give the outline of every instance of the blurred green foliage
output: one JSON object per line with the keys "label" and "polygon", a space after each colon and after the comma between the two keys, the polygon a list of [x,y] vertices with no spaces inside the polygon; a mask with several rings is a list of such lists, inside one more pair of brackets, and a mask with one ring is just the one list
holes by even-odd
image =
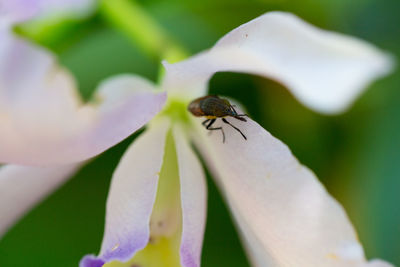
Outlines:
{"label": "blurred green foliage", "polygon": [[[278,138],[285,142],[299,159],[313,170],[336,198],[343,204],[358,231],[369,258],[380,257],[400,266],[400,109],[399,70],[393,75],[373,84],[346,114],[335,116],[321,116],[303,107],[280,85],[262,78],[240,74],[223,73],[215,75],[210,84],[211,92],[236,98],[246,106],[251,116]],[[172,37],[193,53],[209,48],[225,33],[243,23],[267,11],[274,10],[284,10],[291,11],[317,26],[361,37],[389,50],[399,58],[400,52],[400,0],[380,0],[268,0],[172,1],[150,0],[138,2]],[[66,266],[76,266],[83,254],[98,252],[103,232],[105,202],[112,173],[125,149],[137,135],[135,135],[91,161],[72,179],[23,218],[0,242],[0,266],[38,266],[43,267]],[[84,21],[69,22],[61,27],[51,39],[45,34],[37,41],[57,53],[62,64],[74,73],[84,99],[88,99],[101,80],[119,73],[136,73],[156,81],[160,65],[157,59],[146,56],[132,40],[111,26],[100,15],[96,14]],[[208,178],[209,188],[209,204],[207,226],[202,259],[204,267],[223,266],[237,267],[249,266],[227,209],[212,180]]]}

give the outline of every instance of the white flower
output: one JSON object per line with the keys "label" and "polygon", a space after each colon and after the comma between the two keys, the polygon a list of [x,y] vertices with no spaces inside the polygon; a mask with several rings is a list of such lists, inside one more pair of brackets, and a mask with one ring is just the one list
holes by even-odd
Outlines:
{"label": "white flower", "polygon": [[[340,266],[392,266],[387,263],[377,260],[368,262],[354,230],[343,209],[327,192],[312,172],[298,162],[287,147],[249,118],[247,122],[231,121],[247,135],[247,142],[231,127],[223,125],[227,141],[223,144],[220,135],[208,136],[199,119],[193,118],[186,110],[189,101],[206,94],[208,81],[215,72],[222,71],[248,72],[268,77],[284,84],[303,103],[316,110],[326,113],[340,112],[347,108],[361,91],[373,80],[388,73],[392,67],[392,59],[376,48],[357,39],[318,29],[287,13],[271,12],[239,27],[222,38],[212,49],[175,64],[165,63],[166,71],[165,77],[160,87],[168,93],[168,101],[164,111],[151,122],[149,127],[127,150],[114,174],[108,199],[105,232],[99,257],[87,256],[81,261],[81,267],[110,266],[164,266],[168,263],[172,266],[194,267],[199,266],[206,214],[206,190],[203,170],[190,145],[192,140],[205,159],[224,195],[234,215],[253,266],[299,266],[303,267]],[[134,88],[145,81],[138,77],[123,76],[109,80],[105,85],[116,88]],[[169,255],[168,261],[158,252],[163,251]],[[116,260],[129,263],[119,265]]]}

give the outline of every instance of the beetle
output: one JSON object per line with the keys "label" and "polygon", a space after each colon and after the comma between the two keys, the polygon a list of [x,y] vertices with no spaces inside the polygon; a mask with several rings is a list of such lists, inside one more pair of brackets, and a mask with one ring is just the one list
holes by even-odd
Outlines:
{"label": "beetle", "polygon": [[223,137],[223,144],[225,141],[225,135],[224,131],[222,127],[211,127],[218,118],[221,118],[223,122],[229,125],[239,132],[246,141],[247,137],[235,126],[225,119],[225,117],[232,117],[241,121],[248,121],[244,118],[249,116],[246,114],[238,114],[235,109],[235,106],[230,104],[230,102],[215,95],[210,95],[195,99],[188,105],[188,109],[194,116],[199,117],[204,117],[207,119],[201,123],[208,130],[221,130]]}

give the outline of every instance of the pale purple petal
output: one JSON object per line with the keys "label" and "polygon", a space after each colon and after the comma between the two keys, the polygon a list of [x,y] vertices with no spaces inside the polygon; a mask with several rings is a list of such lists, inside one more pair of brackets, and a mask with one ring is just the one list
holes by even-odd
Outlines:
{"label": "pale purple petal", "polygon": [[94,7],[96,3],[96,0],[0,0],[0,23],[5,22],[10,25],[26,21],[32,19],[36,19],[51,16],[69,15],[74,16],[81,16],[89,13]]}
{"label": "pale purple petal", "polygon": [[102,267],[105,263],[106,262],[101,259],[100,259],[93,255],[86,255],[80,262],[80,267]]}
{"label": "pale purple petal", "polygon": [[204,156],[215,175],[217,183],[222,189],[228,203],[237,222],[251,260],[254,266],[308,266],[312,267],[331,266],[359,266],[366,264],[363,249],[357,238],[355,231],[345,212],[338,202],[332,198],[323,186],[311,171],[299,163],[284,144],[272,136],[255,122],[250,119],[245,123],[228,117],[227,120],[236,126],[247,136],[247,141],[229,125],[216,123],[215,127],[223,126],[226,136],[226,142],[222,144],[222,135],[214,132],[210,137],[196,118],[194,123],[198,126],[193,139]]}
{"label": "pale purple petal", "polygon": [[181,192],[182,212],[182,232],[180,252],[182,267],[200,267],[200,262],[206,217],[207,197],[207,192],[204,172],[200,163],[197,157],[190,146],[188,141],[186,135],[180,127],[176,126],[174,129],[174,138],[176,146],[179,170]]}
{"label": "pale purple petal", "polygon": [[81,262],[81,267],[96,266],[92,264],[102,261],[107,262],[114,260],[126,261],[132,258],[135,253],[146,246],[149,240],[150,233],[149,226],[152,211],[156,196],[158,180],[163,160],[166,135],[169,128],[169,121],[161,120],[153,125],[134,141],[122,158],[113,176],[107,203],[106,220],[105,231],[101,249],[98,258],[90,256],[85,257]]}
{"label": "pale purple petal", "polygon": [[0,25],[9,26],[15,23],[21,22],[31,18],[38,12],[38,1],[34,0],[0,0]]}
{"label": "pale purple petal", "polygon": [[166,71],[164,86],[170,93],[184,95],[188,98],[193,98],[206,94],[207,82],[215,72],[226,71],[251,73],[264,76],[275,80],[285,85],[302,102],[309,107],[321,112],[330,113],[341,111],[348,107],[369,83],[378,78],[389,73],[393,66],[393,59],[372,45],[358,39],[340,34],[321,30],[303,21],[294,15],[282,12],[270,12],[255,19],[235,29],[222,38],[211,50],[199,54],[184,61],[174,64],[165,63]]}
{"label": "pale purple petal", "polygon": [[44,168],[36,167],[31,167],[12,165],[7,165],[0,167],[0,237],[7,231],[9,227],[32,207],[56,189],[70,177],[79,167],[79,165],[65,165],[54,167],[48,167]]}
{"label": "pale purple petal", "polygon": [[40,48],[30,44],[8,34],[0,34],[0,118],[1,122],[0,127],[0,162],[28,165],[64,164],[70,162],[77,162],[95,156],[124,139],[144,125],[161,110],[166,100],[166,94],[155,90],[154,84],[137,76],[121,75],[108,80],[101,84],[91,103],[83,104],[79,98],[75,82],[69,73],[58,66],[52,54]]}

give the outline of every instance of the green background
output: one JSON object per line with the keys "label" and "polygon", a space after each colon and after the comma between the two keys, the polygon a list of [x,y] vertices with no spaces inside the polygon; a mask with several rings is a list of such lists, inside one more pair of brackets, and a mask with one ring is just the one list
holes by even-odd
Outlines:
{"label": "green background", "polygon": [[[400,77],[397,71],[386,78],[375,82],[346,114],[335,116],[322,116],[307,109],[297,102],[288,91],[276,83],[259,77],[241,74],[221,73],[214,76],[210,86],[212,93],[229,96],[238,99],[248,110],[251,117],[289,146],[300,161],[311,168],[326,186],[332,195],[343,204],[356,228],[369,258],[382,258],[400,266]],[[400,0],[292,0],[274,0],[170,1],[152,0],[138,2],[172,36],[192,53],[211,47],[223,34],[245,22],[270,10],[284,10],[292,12],[320,27],[360,37],[400,57]],[[76,266],[83,254],[98,252],[103,234],[105,201],[112,173],[125,149],[136,137],[138,132],[120,144],[103,153],[84,167],[68,182],[30,212],[10,230],[0,242],[0,267],[19,266]],[[96,14],[80,23],[72,23],[59,30],[59,35],[40,41],[59,55],[61,63],[75,75],[83,96],[88,99],[101,80],[119,73],[136,73],[156,81],[160,64],[158,59],[146,55],[126,36],[104,20],[101,15]],[[227,266],[233,267],[249,266],[228,211],[211,179],[209,179],[209,200],[207,225],[202,260],[202,267]]]}

